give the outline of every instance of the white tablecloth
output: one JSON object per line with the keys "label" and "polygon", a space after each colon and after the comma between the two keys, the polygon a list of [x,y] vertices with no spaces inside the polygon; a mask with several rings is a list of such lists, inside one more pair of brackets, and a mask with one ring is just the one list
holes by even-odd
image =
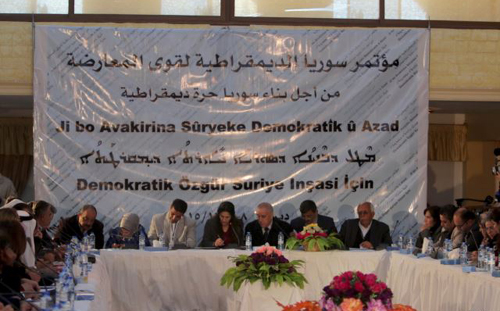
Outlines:
{"label": "white tablecloth", "polygon": [[259,310],[279,310],[276,301],[286,304],[294,303],[303,300],[317,300],[321,297],[322,289],[332,280],[333,276],[349,270],[357,270],[367,273],[376,273],[394,292],[394,303],[408,304],[420,311],[435,311],[439,310],[452,311],[498,311],[500,304],[500,279],[493,278],[485,273],[466,274],[462,272],[460,267],[439,265],[439,261],[428,259],[417,259],[412,256],[382,251],[339,251],[312,253],[297,251],[284,251],[285,255],[289,260],[300,259],[306,261],[302,269],[308,282],[303,290],[285,285],[272,287],[266,291],[260,282],[243,285],[237,293],[219,285],[220,279],[226,270],[234,265],[227,257],[250,252],[231,250],[182,250],[163,252],[152,252],[128,250],[109,251],[104,249],[91,275],[92,282],[99,284],[95,299],[92,303],[91,310],[107,311],[168,310],[204,310],[208,311],[239,310],[244,311]]}
{"label": "white tablecloth", "polygon": [[417,257],[393,253],[390,262],[390,267],[386,280],[388,285],[394,293],[393,303],[401,303],[409,305],[420,311],[452,310],[457,311],[500,311],[500,279],[492,277],[485,272],[464,273],[460,266],[441,265],[439,261],[428,258],[417,259]]}

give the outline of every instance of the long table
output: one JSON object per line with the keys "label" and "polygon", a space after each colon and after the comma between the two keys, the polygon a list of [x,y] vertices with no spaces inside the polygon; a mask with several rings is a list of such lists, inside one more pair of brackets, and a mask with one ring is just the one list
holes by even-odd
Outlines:
{"label": "long table", "polygon": [[291,260],[300,259],[305,261],[302,271],[308,281],[304,289],[273,285],[269,290],[264,290],[260,282],[243,285],[237,293],[219,285],[220,279],[226,270],[234,265],[228,257],[250,252],[235,250],[181,250],[162,252],[154,252],[127,250],[103,250],[91,274],[91,281],[96,283],[98,287],[97,293],[90,310],[110,311],[121,310],[180,310],[184,311],[199,310],[209,311],[238,310],[279,310],[276,301],[286,304],[293,303],[303,300],[318,300],[321,296],[322,290],[332,279],[336,275],[349,270],[357,270],[366,273],[374,273],[394,291],[393,303],[409,304],[420,311],[450,310],[457,311],[480,311],[497,310],[500,302],[500,280],[483,273],[466,274],[462,272],[460,267],[439,265],[439,261],[428,259],[418,259],[413,256],[383,251],[334,251],[314,253],[299,251],[285,251],[284,255]]}

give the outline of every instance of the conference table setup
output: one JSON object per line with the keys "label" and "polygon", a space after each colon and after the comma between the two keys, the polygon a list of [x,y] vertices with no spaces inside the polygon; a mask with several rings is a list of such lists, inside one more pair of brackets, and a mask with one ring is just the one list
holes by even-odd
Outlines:
{"label": "conference table setup", "polygon": [[266,291],[261,282],[250,283],[244,282],[238,291],[220,285],[220,281],[226,270],[235,265],[229,258],[244,254],[249,255],[250,251],[236,250],[194,250],[149,251],[133,250],[101,250],[88,281],[96,286],[95,298],[90,305],[89,310],[117,311],[122,310],[279,310],[278,302],[287,305],[306,300],[318,301],[321,297],[324,287],[332,281],[333,277],[347,271],[360,271],[364,273],[373,273],[393,291],[393,303],[408,305],[419,311],[450,310],[462,311],[481,310],[494,310],[500,303],[500,280],[485,272],[464,273],[461,266],[442,265],[439,260],[428,258],[419,258],[394,251],[378,251],[360,250],[315,252],[293,251],[284,250],[283,255],[290,260],[304,260],[301,270],[307,280],[304,288],[273,284]]}

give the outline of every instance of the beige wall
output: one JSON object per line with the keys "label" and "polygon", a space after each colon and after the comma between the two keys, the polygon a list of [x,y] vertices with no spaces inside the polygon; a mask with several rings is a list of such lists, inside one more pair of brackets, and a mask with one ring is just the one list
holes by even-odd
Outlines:
{"label": "beige wall", "polygon": [[[464,190],[464,198],[484,199],[488,195],[493,196],[498,189],[495,183],[495,178],[491,171],[494,164],[494,159],[493,150],[500,147],[500,141],[469,141],[467,144],[468,159],[464,165],[464,183],[467,185]],[[469,203],[466,205],[479,205],[479,203]]]}

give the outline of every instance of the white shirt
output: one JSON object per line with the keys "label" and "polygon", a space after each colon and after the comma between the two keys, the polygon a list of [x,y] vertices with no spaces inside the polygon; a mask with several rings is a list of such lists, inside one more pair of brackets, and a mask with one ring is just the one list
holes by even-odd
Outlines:
{"label": "white shirt", "polygon": [[367,226],[369,227],[364,227],[361,223],[360,221],[358,224],[360,229],[361,229],[363,239],[364,239],[369,230],[370,230],[372,222],[371,221],[369,225]]}

